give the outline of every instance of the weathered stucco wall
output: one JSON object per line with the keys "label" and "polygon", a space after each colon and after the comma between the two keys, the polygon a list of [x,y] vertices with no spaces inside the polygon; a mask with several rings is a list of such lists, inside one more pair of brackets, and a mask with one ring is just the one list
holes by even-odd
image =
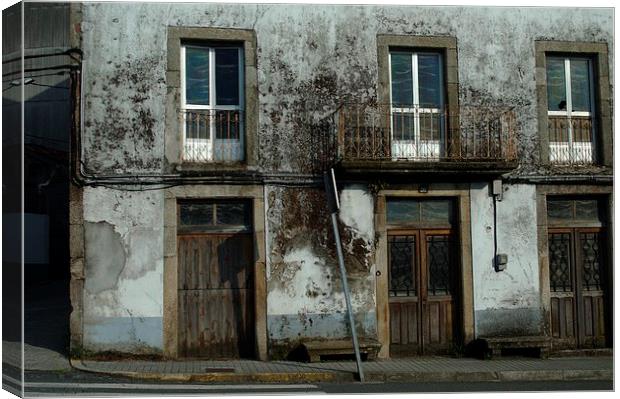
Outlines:
{"label": "weathered stucco wall", "polygon": [[[284,5],[167,4],[89,4],[84,5],[82,25],[84,54],[84,142],[87,168],[93,172],[103,173],[160,171],[163,167],[164,110],[166,93],[166,26],[196,26],[253,29],[257,36],[259,147],[259,166],[262,170],[307,172],[310,167],[312,132],[304,127],[305,110],[332,109],[342,101],[364,102],[377,99],[377,58],[376,35],[381,33],[415,35],[446,35],[457,37],[459,91],[460,103],[515,107],[520,131],[520,158],[522,173],[538,168],[536,80],[534,53],[534,40],[607,41],[613,52],[613,13],[610,9],[439,7],[411,7]],[[614,59],[609,56],[610,70]]]}
{"label": "weathered stucco wall", "polygon": [[540,301],[540,278],[538,264],[538,253],[535,192],[535,185],[504,185],[503,200],[497,202],[497,235],[498,253],[508,254],[508,264],[504,271],[496,272],[493,265],[494,243],[493,200],[487,184],[478,183],[471,186],[471,212],[472,252],[474,273],[474,311],[476,336],[485,336],[537,335],[542,333],[542,324],[543,316]]}
{"label": "weathered stucco wall", "polygon": [[[257,38],[258,114],[258,172],[310,172],[314,136],[304,123],[306,110],[333,110],[342,101],[363,102],[377,100],[377,34],[446,35],[457,37],[459,89],[460,103],[516,107],[519,127],[520,167],[516,174],[539,173],[534,40],[607,41],[613,51],[613,11],[600,9],[382,7],[364,6],[85,3],[83,7],[83,139],[85,170],[97,174],[169,172],[164,160],[167,42],[167,26],[240,28],[255,30]],[[88,187],[84,196],[86,275],[84,291],[84,347],[93,350],[109,349],[158,352],[162,345],[162,191],[136,193]],[[289,345],[303,338],[348,336],[345,309],[329,217],[323,190],[269,185],[266,190],[267,319],[268,337],[272,345]],[[504,201],[498,204],[500,250],[509,254],[508,270],[497,274],[492,267],[492,204],[485,184],[471,187],[474,257],[476,327],[478,335],[501,334],[523,327],[536,331],[540,321],[533,186],[508,186]],[[364,187],[350,186],[342,190],[341,232],[358,328],[361,336],[376,336],[373,200]]]}
{"label": "weathered stucco wall", "polygon": [[[339,271],[331,220],[323,190],[269,187],[267,197],[267,292],[268,335],[272,352],[280,346],[288,348],[305,339],[345,338],[350,336],[346,311],[346,304]],[[344,187],[340,195],[342,210],[339,222],[353,308],[358,334],[363,337],[376,338],[375,293],[373,256],[374,252],[373,199],[366,189],[360,186]]]}
{"label": "weathered stucco wall", "polygon": [[85,271],[83,329],[84,333],[83,344],[84,349],[94,351],[110,350],[157,353],[162,347],[163,257],[163,195],[162,191],[130,192],[100,188],[86,188],[84,194],[85,252]]}

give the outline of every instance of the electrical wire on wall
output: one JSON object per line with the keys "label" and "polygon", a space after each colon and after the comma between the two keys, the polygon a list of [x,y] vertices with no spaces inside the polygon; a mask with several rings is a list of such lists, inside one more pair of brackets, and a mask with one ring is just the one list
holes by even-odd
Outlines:
{"label": "electrical wire on wall", "polygon": [[494,221],[493,232],[494,238],[493,236],[494,241],[493,264],[495,271],[499,271],[498,258],[498,251],[497,228],[497,195],[493,193],[493,217]]}
{"label": "electrical wire on wall", "polygon": [[493,181],[492,186],[493,208],[494,238],[493,236],[494,243],[493,262],[492,260],[493,266],[496,272],[500,272],[505,270],[507,264],[508,258],[507,254],[499,253],[498,248],[498,236],[497,229],[498,231],[497,212],[497,202],[502,200],[503,196],[503,192],[502,181],[498,179]]}
{"label": "electrical wire on wall", "polygon": [[82,68],[82,53],[80,49],[70,49],[63,53],[70,56],[75,63],[70,70],[70,83],[72,102],[72,112],[71,157],[72,180],[77,186],[102,187],[118,190],[129,191],[146,191],[168,189],[176,186],[196,184],[223,184],[238,185],[257,184],[287,187],[322,187],[323,183],[322,175],[318,173],[294,173],[278,172],[274,173],[256,172],[232,172],[225,174],[221,172],[207,172],[199,176],[184,176],[178,173],[174,174],[154,173],[134,173],[103,175],[93,173],[88,171],[83,159],[82,139],[83,123],[82,117],[84,113],[82,98],[83,77]]}

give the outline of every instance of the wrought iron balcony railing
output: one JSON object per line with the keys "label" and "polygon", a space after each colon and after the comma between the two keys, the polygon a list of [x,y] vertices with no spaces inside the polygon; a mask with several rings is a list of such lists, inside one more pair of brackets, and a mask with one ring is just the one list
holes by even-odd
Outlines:
{"label": "wrought iron balcony railing", "polygon": [[517,160],[516,129],[516,121],[514,111],[495,107],[461,106],[458,111],[420,106],[397,106],[389,104],[344,104],[334,115],[334,121],[337,138],[337,150],[339,161],[397,161],[430,162],[446,161],[455,162],[511,162]]}
{"label": "wrought iron balcony railing", "polygon": [[592,118],[589,116],[573,116],[569,117],[564,115],[560,116],[556,116],[548,115],[548,121],[549,143],[549,156],[550,162],[557,164],[570,165],[586,165],[594,163],[593,128]]}
{"label": "wrought iron balcony railing", "polygon": [[182,143],[182,160],[186,162],[204,163],[213,162],[236,162],[244,160],[244,120],[242,111],[234,109],[185,109],[180,114],[180,119]]}

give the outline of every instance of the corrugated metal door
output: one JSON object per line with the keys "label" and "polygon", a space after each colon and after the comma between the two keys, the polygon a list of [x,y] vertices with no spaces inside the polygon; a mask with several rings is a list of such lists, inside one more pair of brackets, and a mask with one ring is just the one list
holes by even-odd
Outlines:
{"label": "corrugated metal door", "polygon": [[239,201],[222,202],[204,201],[179,203],[178,260],[178,315],[179,353],[180,357],[227,358],[253,358],[255,343],[254,335],[253,238],[251,231],[249,202]]}

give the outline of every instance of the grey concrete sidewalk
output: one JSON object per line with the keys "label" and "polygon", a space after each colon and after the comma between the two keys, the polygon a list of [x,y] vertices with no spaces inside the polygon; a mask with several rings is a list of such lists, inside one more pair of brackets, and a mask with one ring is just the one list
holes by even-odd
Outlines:
{"label": "grey concrete sidewalk", "polygon": [[[405,381],[409,382],[450,381],[523,381],[546,380],[613,380],[613,357],[607,357],[532,359],[524,358],[509,358],[486,360],[462,358],[426,357],[423,358],[397,359],[362,363],[367,381]],[[286,361],[265,362],[248,360],[209,361],[97,361],[82,360],[72,362],[75,367],[83,371],[143,378],[183,381],[239,382],[245,381],[262,382],[289,382],[350,381],[355,379],[356,363],[352,361],[309,363],[301,363]]]}

